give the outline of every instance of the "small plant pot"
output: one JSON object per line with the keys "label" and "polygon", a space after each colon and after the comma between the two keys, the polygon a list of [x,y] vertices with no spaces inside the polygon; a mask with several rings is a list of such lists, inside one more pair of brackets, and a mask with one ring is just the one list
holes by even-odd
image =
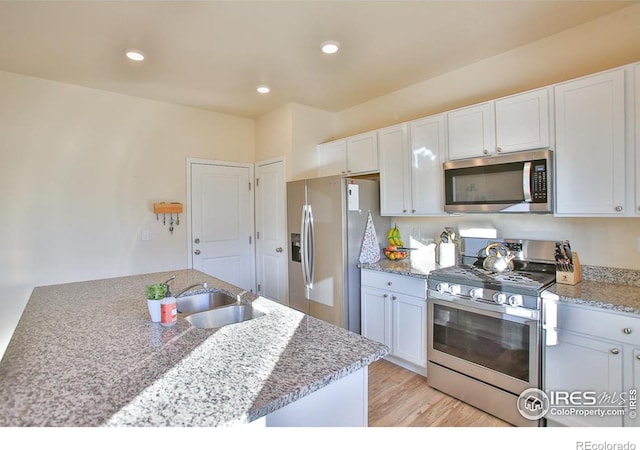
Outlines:
{"label": "small plant pot", "polygon": [[161,300],[157,300],[147,299],[147,303],[152,322],[160,322],[161,320]]}

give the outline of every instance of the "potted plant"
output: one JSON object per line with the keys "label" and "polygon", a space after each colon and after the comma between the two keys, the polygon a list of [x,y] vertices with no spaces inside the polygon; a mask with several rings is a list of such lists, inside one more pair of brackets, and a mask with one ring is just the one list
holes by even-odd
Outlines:
{"label": "potted plant", "polygon": [[163,283],[157,283],[155,284],[150,284],[146,286],[145,291],[147,299],[147,303],[152,322],[161,322],[161,300],[165,298],[167,291],[167,285]]}

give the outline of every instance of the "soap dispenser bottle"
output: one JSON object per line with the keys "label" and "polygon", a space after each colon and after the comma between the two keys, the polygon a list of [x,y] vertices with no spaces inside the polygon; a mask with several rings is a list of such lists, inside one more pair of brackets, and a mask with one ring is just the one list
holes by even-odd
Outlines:
{"label": "soap dispenser bottle", "polygon": [[168,285],[166,285],[167,289],[166,296],[161,302],[161,324],[164,326],[173,326],[177,321],[177,306],[175,297],[171,293]]}

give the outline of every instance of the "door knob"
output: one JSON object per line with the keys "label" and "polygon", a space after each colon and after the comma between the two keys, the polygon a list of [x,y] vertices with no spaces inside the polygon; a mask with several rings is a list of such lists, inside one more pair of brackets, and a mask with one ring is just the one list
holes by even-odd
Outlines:
{"label": "door knob", "polygon": [[194,252],[195,255],[199,255],[201,253],[199,249],[196,249]]}
{"label": "door knob", "polygon": [[195,238],[194,243],[198,244],[200,243],[200,239],[199,238]]}
{"label": "door knob", "polygon": [[283,252],[283,248],[281,247],[279,247],[274,250],[279,253]]}

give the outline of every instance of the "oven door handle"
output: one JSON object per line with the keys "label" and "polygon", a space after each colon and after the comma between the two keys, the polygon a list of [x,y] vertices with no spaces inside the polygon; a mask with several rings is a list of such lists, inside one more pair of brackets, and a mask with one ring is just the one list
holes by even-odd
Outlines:
{"label": "oven door handle", "polygon": [[546,300],[548,301],[543,301],[543,316],[542,327],[544,335],[545,346],[549,347],[552,346],[556,346],[558,343],[557,318],[557,302]]}
{"label": "oven door handle", "polygon": [[428,299],[445,306],[448,304],[455,304],[457,308],[486,315],[492,316],[498,318],[505,316],[510,317],[512,321],[524,323],[528,321],[538,322],[539,316],[539,311],[531,309],[521,308],[469,300],[462,300],[452,297],[447,294],[442,294],[433,290],[428,290]]}

